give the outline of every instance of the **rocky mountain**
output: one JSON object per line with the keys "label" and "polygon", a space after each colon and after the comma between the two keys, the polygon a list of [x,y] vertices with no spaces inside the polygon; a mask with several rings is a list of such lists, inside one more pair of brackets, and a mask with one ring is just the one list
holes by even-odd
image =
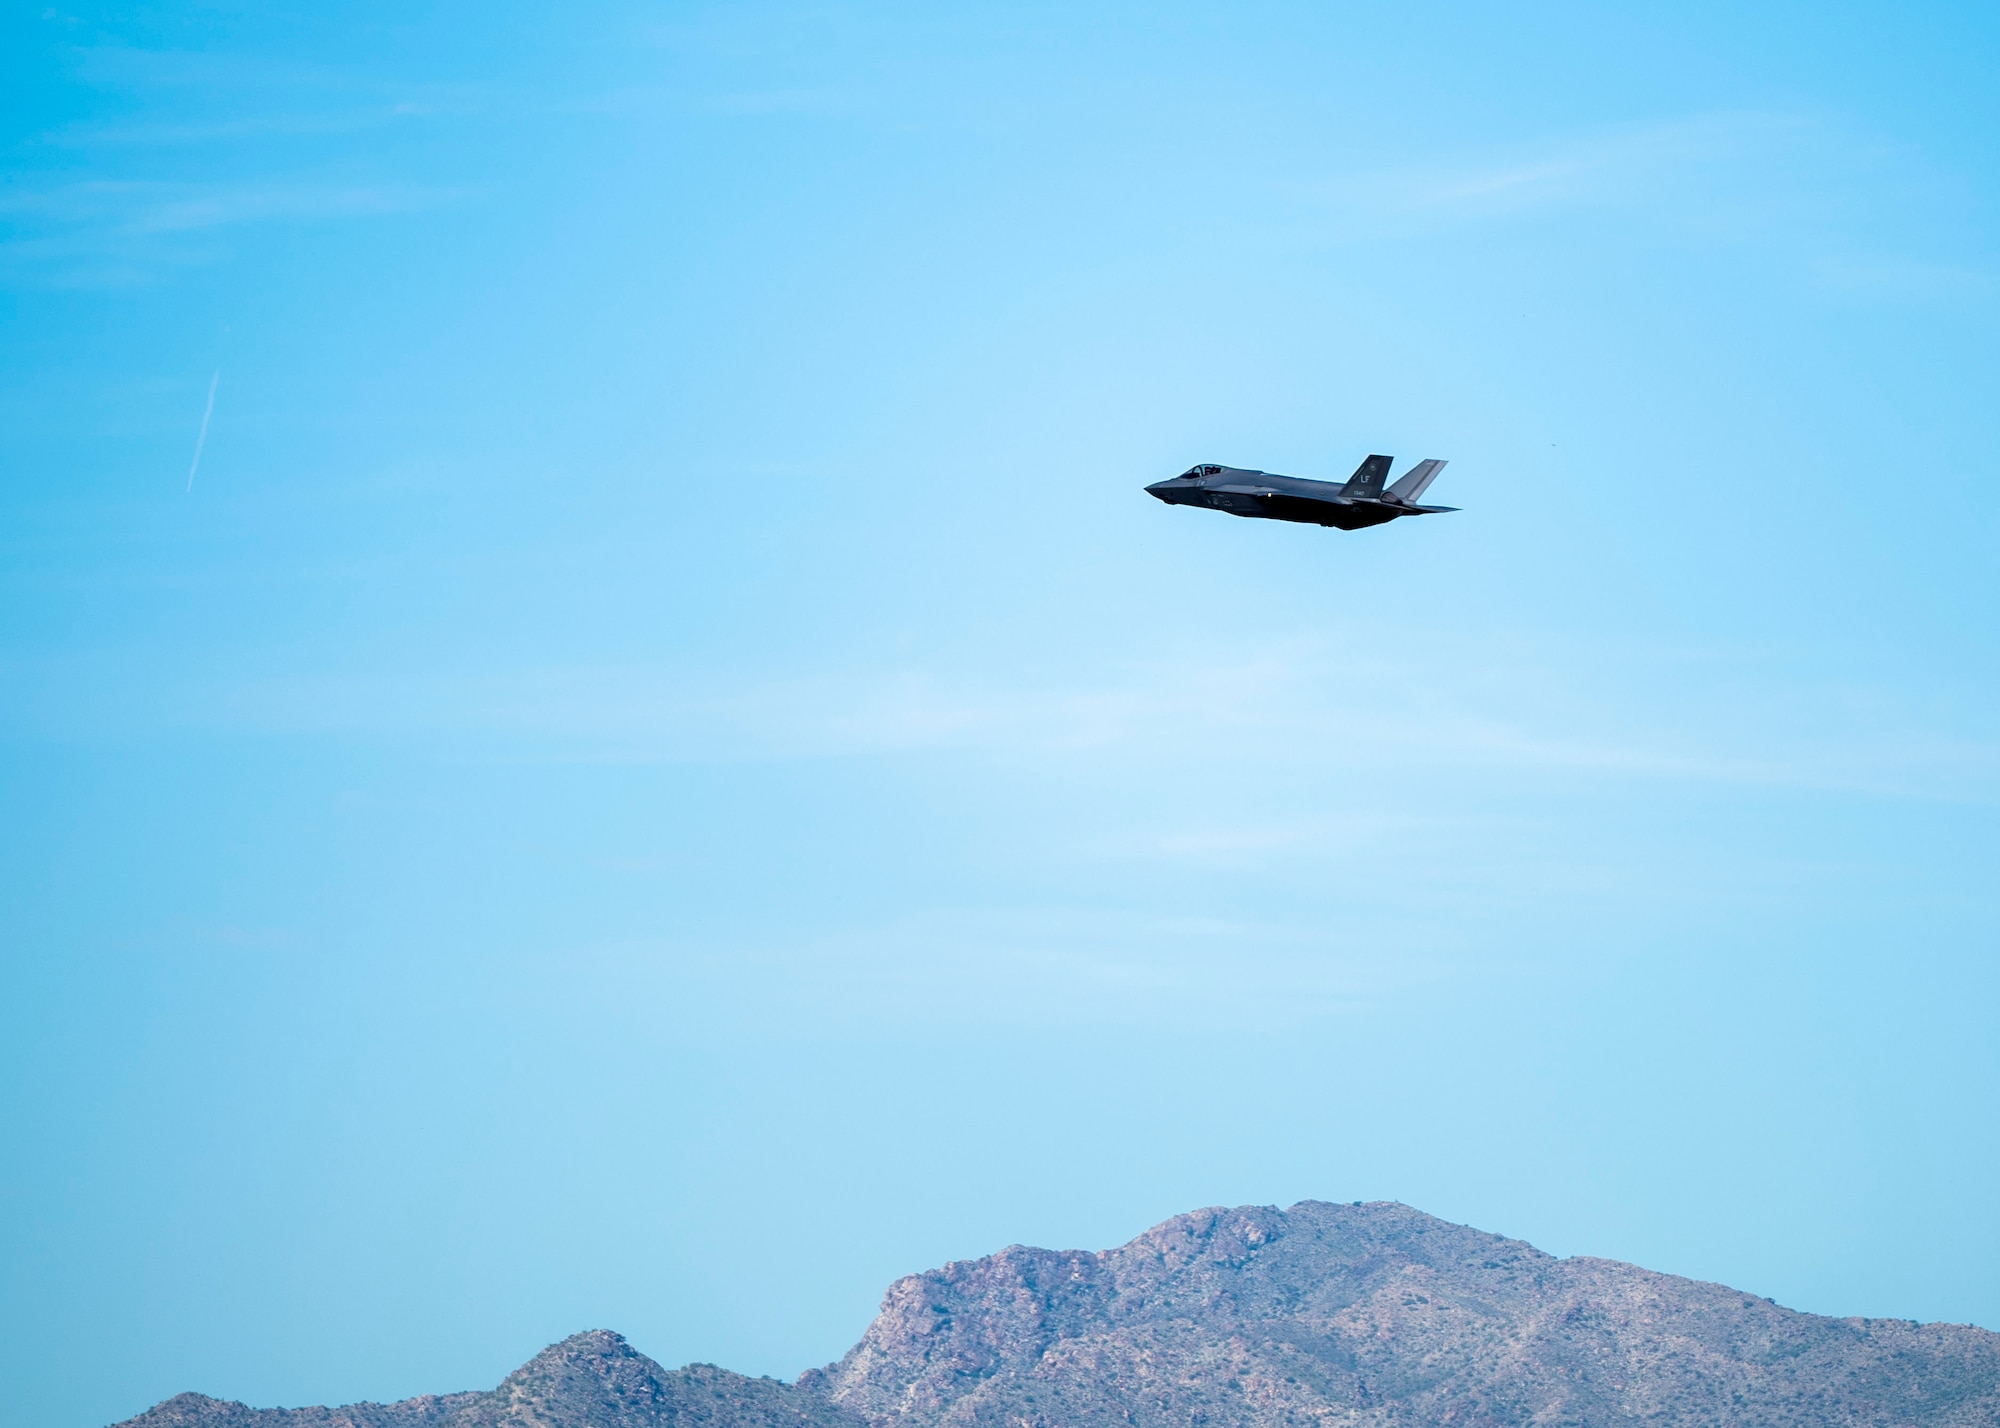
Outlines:
{"label": "rocky mountain", "polygon": [[860,1412],[874,1428],[1085,1428],[1288,1428],[1292,1425],[1758,1425],[2000,1425],[2000,1335],[1968,1327],[1824,1318],[1789,1311],[1741,1292],[1592,1258],[1557,1259],[1526,1244],[1443,1222],[1398,1204],[1340,1205],[1306,1202],[1289,1209],[1206,1210],[1178,1217],[1105,1254],[1017,1249],[898,1281],[863,1340],[836,1365],[803,1376],[800,1386]]}
{"label": "rocky mountain", "polygon": [[602,1330],[578,1334],[543,1351],[491,1391],[429,1395],[391,1404],[358,1404],[334,1408],[256,1409],[188,1392],[163,1402],[119,1428],[866,1428],[861,1418],[826,1398],[771,1379],[750,1378],[708,1365],[693,1365],[671,1372],[629,1346],[620,1335]]}
{"label": "rocky mountain", "polygon": [[1637,1428],[1996,1428],[2000,1423],[2000,1335],[1972,1327],[1809,1316],[1727,1288],[1590,1258],[1557,1259],[1526,1244],[1447,1223],[1397,1204],[1303,1203],[1284,1211],[1265,1207],[1192,1212],[1105,1253],[1014,1248],[897,1281],[861,1342],[837,1363],[786,1385],[699,1365],[668,1373],[608,1333],[580,1335],[543,1353],[494,1391],[334,1409],[256,1410],[191,1395],[169,1400],[120,1428],[877,1428],[1502,1428]]}

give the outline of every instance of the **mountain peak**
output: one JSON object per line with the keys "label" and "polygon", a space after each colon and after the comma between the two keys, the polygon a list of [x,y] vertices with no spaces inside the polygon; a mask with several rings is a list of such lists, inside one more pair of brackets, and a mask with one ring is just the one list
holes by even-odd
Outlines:
{"label": "mountain peak", "polygon": [[633,1349],[621,1334],[607,1329],[595,1329],[578,1332],[550,1346],[530,1360],[530,1364],[561,1357],[592,1356],[607,1358],[641,1358],[646,1357]]}
{"label": "mountain peak", "polygon": [[549,1347],[507,1377],[466,1425],[510,1424],[528,1428],[587,1421],[595,1428],[642,1428],[657,1421],[673,1395],[668,1372],[609,1330],[580,1332]]}

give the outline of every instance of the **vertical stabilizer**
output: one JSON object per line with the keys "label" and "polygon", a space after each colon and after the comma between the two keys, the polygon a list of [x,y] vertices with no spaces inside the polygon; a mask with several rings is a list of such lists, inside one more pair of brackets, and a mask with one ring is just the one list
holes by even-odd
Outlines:
{"label": "vertical stabilizer", "polygon": [[1391,486],[1388,491],[1389,495],[1409,504],[1416,504],[1447,462],[1440,459],[1426,459],[1420,462]]}
{"label": "vertical stabilizer", "polygon": [[1370,455],[1363,461],[1349,481],[1342,486],[1339,496],[1347,498],[1379,499],[1383,492],[1383,486],[1392,465],[1393,457],[1386,455]]}

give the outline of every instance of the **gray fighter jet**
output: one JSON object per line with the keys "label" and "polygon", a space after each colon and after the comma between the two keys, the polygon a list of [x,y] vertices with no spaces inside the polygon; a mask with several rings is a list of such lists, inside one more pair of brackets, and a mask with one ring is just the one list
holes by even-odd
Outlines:
{"label": "gray fighter jet", "polygon": [[1422,461],[1385,490],[1384,486],[1394,458],[1370,454],[1345,484],[1298,478],[1212,464],[1197,465],[1179,477],[1154,483],[1144,489],[1165,503],[1208,507],[1239,516],[1315,524],[1349,530],[1382,524],[1402,516],[1449,512],[1459,508],[1416,504],[1447,462],[1433,458]]}

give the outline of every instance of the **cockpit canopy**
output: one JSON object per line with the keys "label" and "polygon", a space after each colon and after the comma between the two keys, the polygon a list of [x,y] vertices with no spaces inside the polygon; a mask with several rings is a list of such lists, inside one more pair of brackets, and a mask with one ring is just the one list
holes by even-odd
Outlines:
{"label": "cockpit canopy", "polygon": [[1220,465],[1212,464],[1202,464],[1193,467],[1183,474],[1182,479],[1191,479],[1216,475],[1224,469]]}

